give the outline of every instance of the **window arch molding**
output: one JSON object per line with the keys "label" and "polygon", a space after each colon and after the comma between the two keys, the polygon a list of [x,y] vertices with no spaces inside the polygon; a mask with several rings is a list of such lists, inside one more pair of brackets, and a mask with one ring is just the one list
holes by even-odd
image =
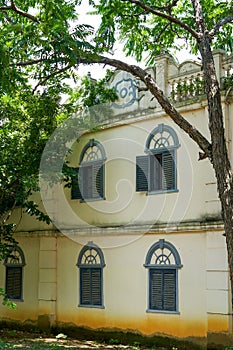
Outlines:
{"label": "window arch molding", "polygon": [[144,266],[148,269],[148,312],[178,313],[178,271],[182,266],[180,256],[177,250],[173,244],[162,239],[152,245],[148,251],[146,257]]}
{"label": "window arch molding", "polygon": [[[163,124],[160,124],[151,131],[146,141],[145,148],[145,153],[160,151],[164,148],[165,149],[169,150],[170,149],[175,149],[179,147],[180,146],[179,142],[178,137],[174,129],[169,126],[162,123]],[[152,141],[154,141],[154,145],[152,148]]]}
{"label": "window arch molding", "polygon": [[105,266],[105,262],[103,253],[101,249],[96,245],[92,242],[88,242],[81,250],[78,257],[77,264],[79,271],[79,306],[86,307],[90,307],[103,308],[103,269]]}
{"label": "window arch molding", "polygon": [[4,263],[6,269],[5,288],[7,297],[12,300],[17,300],[21,301],[23,298],[23,267],[26,265],[25,258],[24,254],[22,250],[19,246],[14,246],[7,257],[5,258]]}
{"label": "window arch molding", "polygon": [[[88,242],[88,244],[84,246],[83,247],[80,252],[78,257],[77,266],[79,267],[93,265],[101,267],[105,267],[105,263],[104,256],[102,251],[97,245],[92,242]],[[95,253],[95,257],[92,253],[93,250]],[[84,257],[86,262],[83,261]],[[92,255],[92,259],[91,257]]]}
{"label": "window arch molding", "polygon": [[[180,268],[182,267],[180,256],[177,250],[173,244],[163,239],[162,239],[152,245],[147,253],[144,266],[146,267],[155,266],[155,267],[159,265],[161,268],[162,264],[164,266],[168,265],[173,267]],[[158,257],[160,256],[162,257],[166,255],[164,254],[163,253],[164,249],[167,249],[170,253],[170,260],[168,256],[167,255],[167,259],[163,264],[159,263]],[[155,263],[153,265],[152,261],[153,255],[157,253],[155,252],[160,250],[161,251],[160,255],[155,259]],[[167,262],[171,262],[171,258],[173,258],[173,264]]]}
{"label": "window arch molding", "polygon": [[[104,161],[106,160],[106,155],[105,150],[102,144],[96,140],[94,139],[90,139],[88,143],[84,146],[80,155],[79,165],[83,163],[81,162],[99,161],[101,160]],[[88,154],[88,152],[90,149],[90,154]],[[85,160],[85,155],[87,158],[87,160]],[[95,149],[94,151],[92,150]],[[88,159],[89,157],[89,161]]]}
{"label": "window arch molding", "polygon": [[25,258],[24,254],[22,250],[19,246],[14,246],[9,255],[5,258],[4,263],[5,266],[13,266],[17,265],[22,267],[26,265]]}

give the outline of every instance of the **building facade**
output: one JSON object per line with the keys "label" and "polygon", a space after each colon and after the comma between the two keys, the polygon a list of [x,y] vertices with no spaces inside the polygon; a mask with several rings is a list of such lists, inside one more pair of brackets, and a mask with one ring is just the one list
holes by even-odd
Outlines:
{"label": "building facade", "polygon": [[[109,83],[118,94],[118,100],[110,105],[91,109],[84,117],[95,127],[90,131],[80,130],[79,142],[72,142],[72,151],[66,158],[76,174],[70,187],[57,184],[51,187],[43,181],[39,201],[54,221],[48,226],[22,214],[21,209],[16,209],[13,220],[18,223],[16,237],[19,245],[8,259],[1,266],[0,285],[17,305],[17,310],[9,310],[1,305],[1,319],[52,325],[70,325],[95,329],[130,331],[144,335],[160,335],[189,340],[205,346],[211,343],[228,343],[232,336],[232,312],[226,246],[214,173],[208,159],[199,161],[197,145],[173,123],[140,82],[127,73],[116,71]],[[204,94],[203,77],[200,65],[192,61],[187,61],[179,65],[170,56],[162,56],[155,59],[155,66],[148,69],[148,74],[154,75],[159,85],[172,100],[182,115],[209,138],[207,102]],[[221,51],[216,51],[214,55],[218,77],[222,87],[222,99],[229,152],[232,162],[232,127],[233,99],[229,82],[233,67],[233,56],[228,57]]]}

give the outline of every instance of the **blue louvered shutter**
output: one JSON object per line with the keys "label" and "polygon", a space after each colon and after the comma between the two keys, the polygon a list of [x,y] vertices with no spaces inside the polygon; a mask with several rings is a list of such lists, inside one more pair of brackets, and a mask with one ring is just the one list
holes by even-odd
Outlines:
{"label": "blue louvered shutter", "polygon": [[83,305],[90,305],[91,303],[91,272],[90,268],[81,268],[80,271],[80,304]]}
{"label": "blue louvered shutter", "polygon": [[150,191],[156,191],[161,190],[162,168],[162,164],[161,166],[162,161],[161,154],[157,154],[155,155],[150,155],[150,165],[149,169],[150,173]]}
{"label": "blue louvered shutter", "polygon": [[84,165],[86,166],[82,166],[81,169],[82,173],[80,174],[82,179],[82,191],[83,199],[91,199],[93,196],[93,178],[92,165]]}
{"label": "blue louvered shutter", "polygon": [[149,158],[146,154],[146,156],[137,156],[136,159],[136,191],[147,191],[148,189],[148,184],[149,166]]}
{"label": "blue louvered shutter", "polygon": [[11,299],[21,300],[22,298],[22,267],[20,266],[13,266],[11,267],[7,266],[6,269],[6,293],[8,298]]}
{"label": "blue louvered shutter", "polygon": [[94,164],[93,165],[93,171],[92,169],[93,175],[92,183],[93,185],[93,198],[103,198],[104,196],[104,165],[102,161]]}
{"label": "blue louvered shutter", "polygon": [[101,306],[102,304],[102,273],[101,268],[81,268],[80,271],[80,304],[83,305]]}
{"label": "blue louvered shutter", "polygon": [[162,310],[163,308],[163,304],[162,285],[162,275],[161,271],[151,269],[150,272],[150,289],[149,304],[149,308],[152,310]]}
{"label": "blue louvered shutter", "polygon": [[82,199],[81,191],[80,188],[80,184],[81,176],[79,174],[79,169],[81,168],[72,168],[76,171],[77,175],[76,177],[72,177],[71,190],[71,199]]}
{"label": "blue louvered shutter", "polygon": [[169,152],[167,151],[162,153],[162,170],[163,168],[162,177],[162,189],[166,190],[170,190],[175,189],[175,167],[174,156],[174,152]]}
{"label": "blue louvered shutter", "polygon": [[101,162],[94,162],[90,164],[85,165],[80,168],[80,174],[82,186],[82,189],[83,199],[90,199],[103,198],[104,196],[104,165],[103,161],[99,161]]}
{"label": "blue louvered shutter", "polygon": [[91,271],[91,289],[92,305],[99,306],[103,305],[102,304],[102,297],[101,278],[101,269],[99,268],[92,268]]}
{"label": "blue louvered shutter", "polygon": [[176,270],[168,269],[163,272],[163,309],[167,311],[176,311]]}
{"label": "blue louvered shutter", "polygon": [[176,311],[176,269],[150,269],[150,277],[149,306],[150,310],[165,311]]}

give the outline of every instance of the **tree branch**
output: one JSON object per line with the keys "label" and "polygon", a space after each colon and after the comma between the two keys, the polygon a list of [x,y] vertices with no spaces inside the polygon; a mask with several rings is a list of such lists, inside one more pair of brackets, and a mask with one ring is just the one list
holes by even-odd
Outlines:
{"label": "tree branch", "polygon": [[[48,60],[44,59],[36,59],[38,60],[33,60],[22,62],[18,62],[14,64],[10,64],[10,66],[26,66],[35,65],[39,63],[41,63],[47,61],[48,63]],[[49,62],[51,63],[55,62],[53,61]]]}
{"label": "tree branch", "polygon": [[[161,11],[167,11],[170,15],[171,13],[172,8],[176,6],[178,2],[178,0],[174,0],[171,4],[169,4],[166,6],[157,6],[155,5],[151,8]],[[145,12],[140,12],[142,13],[138,13],[133,15],[129,15],[129,17],[131,16],[133,17],[142,15]]]}
{"label": "tree branch", "polygon": [[164,94],[162,90],[160,90],[156,82],[151,75],[150,75],[144,70],[139,67],[134,65],[130,65],[124,62],[118,60],[105,57],[101,56],[96,56],[94,59],[93,55],[90,59],[86,58],[80,58],[78,63],[82,63],[86,64],[97,63],[111,66],[116,68],[120,70],[124,70],[137,77],[144,82],[148,89],[157,100],[161,106],[165,111],[178,126],[183,130],[199,145],[200,149],[204,152],[201,158],[203,159],[208,157],[212,160],[211,144],[201,133],[180,114],[170,102],[168,98]]}
{"label": "tree branch", "polygon": [[166,11],[171,14],[172,8],[176,6],[178,2],[178,0],[173,0],[173,2],[172,3],[167,5],[168,6],[153,6],[153,8],[155,8],[160,11]]}
{"label": "tree branch", "polygon": [[10,6],[2,6],[0,7],[0,11],[13,11],[18,14],[29,19],[34,22],[38,23],[39,24],[40,22],[36,17],[28,13],[23,11],[16,7],[16,6],[13,0],[12,1]]}
{"label": "tree branch", "polygon": [[57,70],[49,75],[45,77],[40,81],[36,84],[32,91],[34,93],[39,86],[44,85],[44,83],[50,79],[51,78],[57,75],[61,74],[67,70],[71,68],[72,68],[73,65],[69,65],[66,67],[64,67],[58,70]]}
{"label": "tree branch", "polygon": [[228,23],[233,22],[233,15],[229,15],[231,16],[228,16],[221,20],[217,22],[213,28],[209,33],[211,37],[214,37],[216,33],[220,30],[221,27]]}
{"label": "tree branch", "polygon": [[183,22],[175,18],[171,15],[155,10],[151,7],[143,3],[139,0],[120,0],[123,1],[127,1],[133,4],[135,4],[144,9],[146,12],[151,13],[159,17],[167,19],[168,21],[173,23],[176,24],[190,33],[193,37],[197,39],[199,38],[199,34],[194,30]]}

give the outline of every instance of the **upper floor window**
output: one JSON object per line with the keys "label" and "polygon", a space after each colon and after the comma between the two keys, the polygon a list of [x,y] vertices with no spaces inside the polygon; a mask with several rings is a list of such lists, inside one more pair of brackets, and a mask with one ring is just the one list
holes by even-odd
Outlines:
{"label": "upper floor window", "polygon": [[172,244],[162,239],[152,245],[147,254],[145,263],[144,267],[148,268],[149,282],[149,290],[148,311],[167,312],[178,312],[178,269],[182,267],[180,257],[176,249]]}
{"label": "upper floor window", "polygon": [[174,130],[169,126],[162,124],[160,124],[151,132],[147,139],[145,150],[146,155],[136,157],[136,191],[160,192],[163,191],[173,191],[177,190],[177,182],[176,159],[176,151],[179,146],[178,138]]}
{"label": "upper floor window", "polygon": [[23,252],[20,247],[16,246],[15,246],[4,262],[6,269],[5,291],[8,298],[14,300],[22,300],[23,298],[23,268],[25,265],[25,258]]}
{"label": "upper floor window", "polygon": [[80,306],[95,307],[103,307],[103,268],[105,265],[104,257],[102,252],[100,248],[91,242],[90,242],[85,246],[83,247],[79,255],[77,265],[80,271]]}
{"label": "upper floor window", "polygon": [[97,140],[91,139],[84,147],[81,153],[79,167],[74,169],[77,171],[77,178],[73,180],[72,184],[72,188],[71,195],[72,199],[93,200],[104,199],[104,165],[106,158],[105,152],[103,147]]}

